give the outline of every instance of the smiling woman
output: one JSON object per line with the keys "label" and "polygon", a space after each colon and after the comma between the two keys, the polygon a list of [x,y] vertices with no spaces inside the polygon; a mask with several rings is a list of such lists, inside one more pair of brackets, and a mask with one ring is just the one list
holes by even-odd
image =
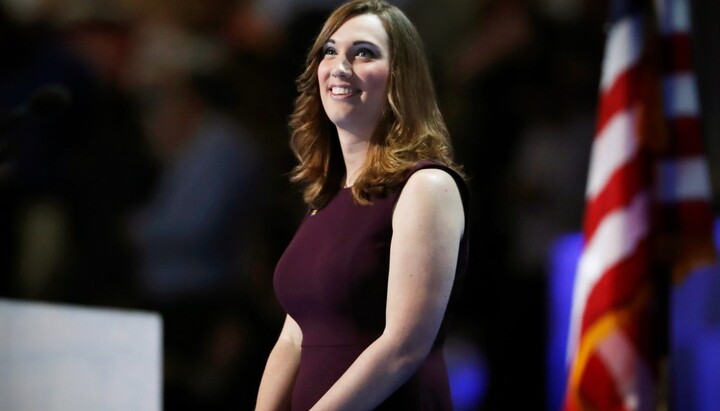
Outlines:
{"label": "smiling woman", "polygon": [[308,55],[306,69],[297,81],[299,94],[291,121],[291,146],[299,162],[292,180],[302,184],[309,210],[276,267],[274,282],[277,298],[288,314],[277,342],[268,359],[258,393],[257,410],[452,410],[446,367],[442,349],[447,327],[448,311],[456,297],[457,283],[466,270],[468,254],[467,186],[451,155],[452,151],[444,121],[438,109],[429,70],[417,31],[400,9],[378,0],[357,0],[343,4],[330,15]]}
{"label": "smiling woman", "polygon": [[[324,58],[320,62],[318,68],[318,77],[321,100],[327,116],[337,128],[341,146],[358,145],[366,148],[373,131],[380,118],[386,99],[386,88],[389,71],[389,55],[387,34],[378,16],[371,14],[363,14],[350,19],[338,29],[323,47]],[[355,176],[356,170],[347,170],[347,176]],[[347,186],[351,185],[352,181],[346,181]]]}

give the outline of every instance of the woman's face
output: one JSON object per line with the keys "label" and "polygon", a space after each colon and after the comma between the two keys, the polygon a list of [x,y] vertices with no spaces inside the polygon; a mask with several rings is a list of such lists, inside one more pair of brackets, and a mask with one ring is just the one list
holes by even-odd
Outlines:
{"label": "woman's face", "polygon": [[383,107],[386,103],[386,88],[389,71],[390,53],[387,34],[379,17],[372,14],[362,14],[354,17],[345,22],[330,38],[323,47],[323,57],[318,67],[318,77],[321,100],[326,113],[330,120],[338,127],[369,138],[379,120]]}

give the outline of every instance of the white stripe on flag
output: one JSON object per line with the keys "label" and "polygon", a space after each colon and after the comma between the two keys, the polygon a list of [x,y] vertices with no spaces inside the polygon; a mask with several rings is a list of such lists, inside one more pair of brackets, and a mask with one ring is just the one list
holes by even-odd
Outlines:
{"label": "white stripe on flag", "polygon": [[600,84],[600,88],[601,92],[607,90],[614,82],[621,73],[633,66],[638,62],[641,56],[643,45],[642,41],[644,28],[643,19],[640,13],[621,19],[612,26],[609,31],[606,43],[606,50],[613,50],[605,55],[602,68],[602,76]]}
{"label": "white stripe on flag", "polygon": [[616,328],[613,332],[600,342],[598,346],[598,353],[604,364],[613,377],[617,391],[623,399],[624,409],[635,411],[653,411],[655,406],[648,401],[653,398],[653,379],[652,374],[635,348],[620,329]]}
{"label": "white stripe on flag", "polygon": [[675,33],[689,33],[691,24],[690,9],[687,0],[656,0],[655,2],[657,11],[658,27],[661,34],[668,35]]}
{"label": "white stripe on flag", "polygon": [[663,88],[664,112],[667,119],[671,120],[680,117],[693,117],[698,116],[700,112],[698,94],[694,74],[687,72],[665,76],[663,79]]}
{"label": "white stripe on flag", "polygon": [[570,328],[568,340],[568,359],[572,358],[576,352],[582,318],[590,293],[607,270],[632,254],[641,240],[646,236],[648,229],[647,225],[649,201],[647,192],[639,192],[627,207],[608,214],[601,222],[592,238],[588,239],[578,265],[573,293]]}
{"label": "white stripe on flag", "polygon": [[638,149],[638,140],[636,126],[636,116],[634,108],[616,113],[606,124],[594,140],[591,154],[586,195],[587,200],[594,199],[606,185],[614,173],[634,156]]}
{"label": "white stripe on flag", "polygon": [[657,182],[655,195],[659,201],[667,203],[674,203],[686,200],[710,200],[711,195],[709,174],[706,162],[699,156],[673,160],[666,160],[657,164]]}

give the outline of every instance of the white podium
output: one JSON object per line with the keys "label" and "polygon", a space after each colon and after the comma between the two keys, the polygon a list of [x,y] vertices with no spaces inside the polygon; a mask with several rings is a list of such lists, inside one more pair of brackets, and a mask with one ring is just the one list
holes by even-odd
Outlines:
{"label": "white podium", "polygon": [[115,310],[7,300],[0,299],[0,411],[160,411],[162,406],[162,326],[160,316],[150,312]]}

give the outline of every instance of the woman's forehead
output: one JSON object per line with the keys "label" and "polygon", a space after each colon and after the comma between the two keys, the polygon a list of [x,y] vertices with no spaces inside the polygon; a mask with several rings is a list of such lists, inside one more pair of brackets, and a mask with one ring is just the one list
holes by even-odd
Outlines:
{"label": "woman's forehead", "polygon": [[335,43],[342,42],[354,43],[355,42],[366,41],[371,42],[381,47],[388,48],[388,36],[383,23],[378,15],[367,13],[352,17],[344,22],[335,32],[331,34],[328,40]]}

